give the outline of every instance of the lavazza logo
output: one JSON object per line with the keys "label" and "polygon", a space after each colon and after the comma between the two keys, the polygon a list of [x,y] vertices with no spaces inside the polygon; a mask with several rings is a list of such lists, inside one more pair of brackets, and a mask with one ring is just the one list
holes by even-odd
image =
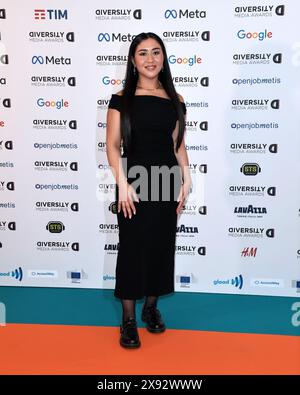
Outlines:
{"label": "lavazza logo", "polygon": [[197,30],[195,31],[167,31],[163,32],[162,36],[164,41],[167,42],[197,42],[202,40],[203,41],[210,41],[210,31],[205,31],[201,32]]}
{"label": "lavazza logo", "polygon": [[95,12],[95,16],[97,20],[133,20],[131,19],[141,20],[142,18],[142,10],[140,9],[96,9]]}
{"label": "lavazza logo", "polygon": [[260,6],[252,5],[247,5],[245,6],[238,6],[234,8],[234,16],[239,18],[256,17],[267,17],[280,16],[284,16],[285,12],[285,6],[283,5],[264,5]]}
{"label": "lavazza logo", "polygon": [[278,110],[280,107],[280,100],[278,99],[270,100],[272,99],[233,99],[232,101],[232,105],[231,109],[234,110],[267,110],[271,109]]}
{"label": "lavazza logo", "polygon": [[184,9],[186,10],[181,9],[177,10],[173,9],[166,9],[164,13],[164,17],[167,19],[201,19],[206,18],[206,11],[204,10],[197,10],[199,9],[194,10]]}
{"label": "lavazza logo", "polygon": [[195,237],[195,235],[199,233],[198,227],[194,226],[187,226],[183,224],[182,224],[178,226],[177,227],[177,235],[181,237]]}
{"label": "lavazza logo", "polygon": [[75,36],[74,32],[49,31],[33,31],[29,32],[29,41],[35,43],[54,43],[71,42],[75,42]]}
{"label": "lavazza logo", "polygon": [[264,238],[262,237],[274,238],[275,236],[275,229],[273,228],[266,229],[264,228],[260,228],[250,227],[252,228],[244,227],[230,227],[228,230],[228,236],[242,238],[240,237],[255,238]]}
{"label": "lavazza logo", "polygon": [[76,86],[76,78],[72,76],[68,77],[64,76],[32,76],[31,79],[31,86],[38,87],[66,87],[70,86],[72,87]]}
{"label": "lavazza logo", "polygon": [[244,65],[267,65],[275,63],[276,64],[281,64],[282,62],[282,53],[274,53],[276,54],[268,53],[235,53],[237,54],[233,54],[233,64],[241,66]]}
{"label": "lavazza logo", "polygon": [[71,129],[72,130],[76,130],[77,128],[77,121],[75,120],[71,120],[69,121],[65,119],[34,119],[33,122],[33,129],[44,130],[67,130]]}
{"label": "lavazza logo", "polygon": [[251,185],[231,185],[229,186],[229,190],[228,192],[230,196],[240,196],[238,197],[244,196],[251,197],[255,196],[257,197],[276,196],[276,187],[274,186],[269,187],[265,186],[263,186],[257,185],[259,186]]}
{"label": "lavazza logo", "polygon": [[240,218],[262,218],[264,214],[267,214],[267,208],[258,206],[249,205],[247,206],[236,206],[234,209],[234,214],[235,214]]}
{"label": "lavazza logo", "polygon": [[97,60],[96,64],[100,66],[120,66],[120,65],[124,66],[126,65],[128,60],[128,56],[126,55],[117,55],[108,54],[104,55],[97,55],[96,60]]}

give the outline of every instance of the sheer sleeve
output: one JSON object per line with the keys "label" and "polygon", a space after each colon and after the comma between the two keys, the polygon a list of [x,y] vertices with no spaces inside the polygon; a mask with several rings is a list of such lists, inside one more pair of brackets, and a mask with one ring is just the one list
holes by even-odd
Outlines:
{"label": "sheer sleeve", "polygon": [[111,98],[109,102],[108,108],[115,109],[119,111],[119,112],[121,111],[122,97],[122,96],[116,94],[112,94]]}

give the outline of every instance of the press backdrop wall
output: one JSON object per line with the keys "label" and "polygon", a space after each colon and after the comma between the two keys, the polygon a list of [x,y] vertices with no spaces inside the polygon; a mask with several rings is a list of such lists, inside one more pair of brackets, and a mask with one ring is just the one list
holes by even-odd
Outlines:
{"label": "press backdrop wall", "polygon": [[118,236],[114,199],[115,185],[107,164],[105,137],[107,107],[111,94],[122,89],[129,45],[135,34],[152,30],[164,39],[176,90],[184,97],[187,109],[186,144],[193,181],[193,190],[178,222],[176,249],[176,291],[188,292],[231,293],[258,295],[296,296],[300,291],[300,220],[299,161],[300,37],[298,23],[300,4],[296,1],[283,2],[261,1],[165,1],[161,2],[121,1],[13,1],[3,0],[0,10],[0,285],[10,286],[94,288],[114,289]]}

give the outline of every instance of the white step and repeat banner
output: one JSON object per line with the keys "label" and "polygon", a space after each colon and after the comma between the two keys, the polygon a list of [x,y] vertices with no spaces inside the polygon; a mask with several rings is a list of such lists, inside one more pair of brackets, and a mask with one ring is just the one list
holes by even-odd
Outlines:
{"label": "white step and repeat banner", "polygon": [[178,92],[184,97],[187,108],[186,148],[189,156],[194,188],[179,220],[176,247],[176,291],[291,296],[300,295],[300,171],[299,167],[300,113],[300,32],[299,25],[300,3],[296,0],[285,2],[271,1],[178,1],[146,2],[131,0],[95,1],[40,1],[2,0],[0,6],[0,285],[11,286],[114,288],[118,235],[114,198],[115,186],[107,167],[105,136],[107,106],[111,94],[122,89],[128,49],[133,36],[141,32],[153,31],[162,37],[166,45],[174,83]]}

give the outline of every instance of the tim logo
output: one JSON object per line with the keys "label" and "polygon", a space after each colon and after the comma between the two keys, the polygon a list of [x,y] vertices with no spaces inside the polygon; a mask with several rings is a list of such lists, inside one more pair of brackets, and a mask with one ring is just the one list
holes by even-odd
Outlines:
{"label": "tim logo", "polygon": [[241,255],[243,257],[256,257],[257,249],[257,247],[253,248],[254,247],[246,247],[242,250]]}
{"label": "tim logo", "polygon": [[42,9],[35,9],[34,12],[34,19],[37,20],[59,20],[63,19],[67,20],[68,18],[67,10],[60,10],[48,9],[50,10]]}
{"label": "tim logo", "polygon": [[240,276],[236,276],[235,278],[231,279],[231,284],[240,289],[242,289],[243,285],[243,279],[242,275],[238,275]]}
{"label": "tim logo", "polygon": [[11,272],[11,276],[15,278],[16,280],[21,281],[22,281],[23,277],[23,272],[21,267],[18,267],[20,268],[14,270],[14,271]]}

